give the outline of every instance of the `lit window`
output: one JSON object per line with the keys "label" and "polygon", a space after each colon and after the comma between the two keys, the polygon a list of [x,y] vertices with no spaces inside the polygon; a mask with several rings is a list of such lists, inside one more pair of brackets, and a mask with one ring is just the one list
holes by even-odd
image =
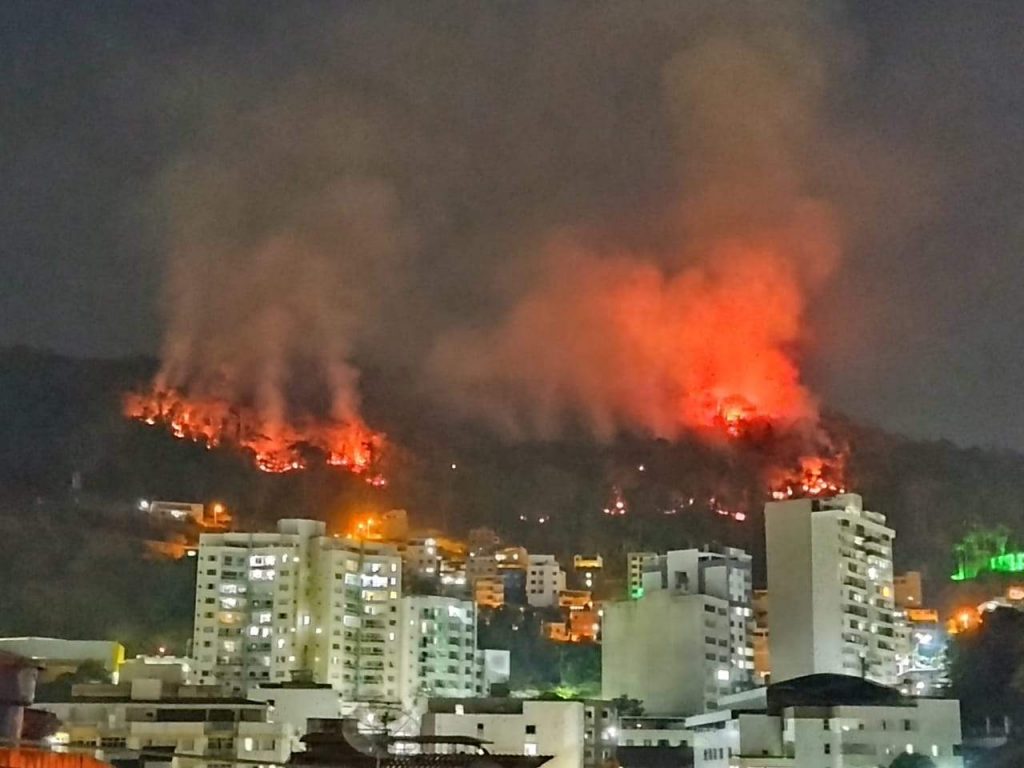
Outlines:
{"label": "lit window", "polygon": [[529,756],[536,756],[538,753],[538,748],[536,743],[532,742],[524,742],[524,755]]}

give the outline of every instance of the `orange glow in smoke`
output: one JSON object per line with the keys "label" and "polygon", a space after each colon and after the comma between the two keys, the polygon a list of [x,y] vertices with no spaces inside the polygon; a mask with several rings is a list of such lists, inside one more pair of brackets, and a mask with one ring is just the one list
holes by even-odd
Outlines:
{"label": "orange glow in smoke", "polygon": [[282,473],[306,468],[310,448],[323,454],[325,463],[365,476],[366,482],[376,487],[386,485],[386,478],[372,471],[374,459],[383,443],[383,436],[373,432],[362,423],[323,422],[296,424],[266,419],[251,409],[242,408],[218,399],[193,399],[173,390],[165,392],[131,393],[124,398],[124,415],[149,425],[166,427],[175,437],[203,444],[209,449],[224,444],[233,444],[251,451],[257,468],[267,473]]}
{"label": "orange glow in smoke", "polygon": [[771,483],[771,494],[773,499],[778,500],[800,497],[829,496],[846,492],[844,478],[845,460],[841,454],[833,457],[807,456],[801,458],[799,468],[792,471],[780,471]]}

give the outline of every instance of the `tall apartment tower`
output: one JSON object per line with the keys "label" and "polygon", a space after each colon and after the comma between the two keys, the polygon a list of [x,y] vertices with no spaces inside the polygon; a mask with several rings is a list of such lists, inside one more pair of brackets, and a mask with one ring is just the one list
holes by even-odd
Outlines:
{"label": "tall apartment tower", "polygon": [[656,563],[658,556],[657,552],[630,552],[627,556],[627,596],[632,599],[638,599],[644,595],[643,582],[643,576],[645,571]]}
{"label": "tall apartment tower", "polygon": [[417,697],[468,698],[484,695],[484,656],[477,648],[477,614],[475,602],[442,596],[410,595],[402,598],[401,623],[399,634],[401,645],[401,661],[399,666],[400,700],[405,709],[412,709]]}
{"label": "tall apartment tower", "polygon": [[885,516],[864,509],[862,498],[856,494],[843,494],[828,498],[769,502],[766,506],[767,572],[771,609],[769,614],[771,671],[773,683],[813,673],[830,673],[860,676],[888,686],[897,683],[892,556],[893,530],[885,525]]}
{"label": "tall apartment tower", "polygon": [[314,682],[327,683],[352,700],[396,700],[399,693],[397,668],[399,659],[398,627],[401,595],[401,560],[395,549],[386,544],[328,537],[322,521],[283,519],[275,533],[225,533],[201,535],[198,553],[193,654],[202,683],[220,683],[240,694],[260,683],[290,681],[296,674],[312,676]]}
{"label": "tall apartment tower", "polygon": [[640,598],[605,603],[602,630],[602,696],[609,699],[624,695],[643,700],[645,711],[654,714],[694,715],[717,708],[719,698],[751,687],[754,667],[752,646],[753,614],[751,607],[751,557],[739,549],[726,548],[719,551],[688,549],[647,558]]}

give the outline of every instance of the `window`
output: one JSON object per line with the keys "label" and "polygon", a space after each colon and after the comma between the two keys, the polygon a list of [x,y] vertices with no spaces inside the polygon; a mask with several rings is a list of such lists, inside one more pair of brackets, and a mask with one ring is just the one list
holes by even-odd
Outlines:
{"label": "window", "polygon": [[826,743],[825,745],[824,743],[824,754],[829,755],[827,754],[831,754],[831,745],[830,743]]}
{"label": "window", "polygon": [[536,756],[538,753],[538,748],[536,743],[532,742],[524,742],[524,755],[531,756]]}
{"label": "window", "polygon": [[536,726],[531,724],[525,726],[525,733],[529,735],[536,735]]}

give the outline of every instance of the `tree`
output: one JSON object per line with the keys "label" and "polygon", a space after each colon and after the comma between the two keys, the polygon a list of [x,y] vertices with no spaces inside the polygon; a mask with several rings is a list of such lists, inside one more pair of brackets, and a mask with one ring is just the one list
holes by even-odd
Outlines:
{"label": "tree", "polygon": [[1017,672],[1024,667],[1024,613],[1009,608],[1001,608],[986,614],[979,627],[957,634],[950,648],[951,656],[950,673],[953,695],[961,701],[965,724],[975,724],[990,716],[1000,718],[1008,715],[1016,719],[1024,713],[1024,692],[1014,684],[1021,679]]}
{"label": "tree", "polygon": [[70,701],[73,686],[77,684],[90,683],[109,683],[111,679],[110,674],[101,662],[94,660],[86,660],[79,664],[74,672],[63,673],[50,682],[40,683],[37,687],[36,697],[41,701]]}
{"label": "tree", "polygon": [[644,713],[644,708],[642,700],[629,697],[624,694],[612,699],[612,703],[620,717],[641,717]]}
{"label": "tree", "polygon": [[935,762],[929,757],[922,754],[912,753],[904,753],[895,758],[889,768],[936,768]]}

